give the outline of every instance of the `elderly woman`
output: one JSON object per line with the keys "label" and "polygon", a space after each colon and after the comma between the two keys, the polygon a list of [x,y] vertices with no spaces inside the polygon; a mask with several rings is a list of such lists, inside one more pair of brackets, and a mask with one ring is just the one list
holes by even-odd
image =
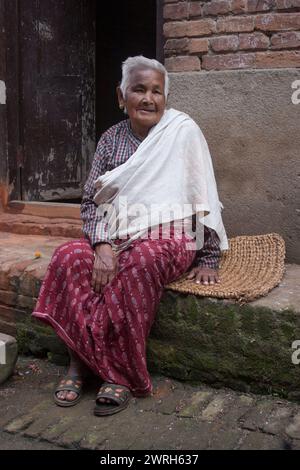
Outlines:
{"label": "elderly woman", "polygon": [[33,316],[51,325],[68,347],[70,358],[69,371],[54,392],[55,403],[60,406],[73,406],[80,400],[83,382],[88,369],[95,373],[103,382],[96,399],[95,415],[106,415],[116,413],[126,407],[132,395],[142,397],[151,393],[152,387],[146,363],[146,342],[165,286],[190,270],[188,278],[197,283],[212,284],[219,282],[217,270],[221,249],[227,249],[227,240],[221,217],[221,209],[208,148],[200,129],[188,115],[165,107],[168,91],[168,75],[164,66],[155,60],[139,56],[129,58],[123,63],[121,84],[117,91],[119,105],[129,117],[106,131],[99,140],[89,177],[84,188],[81,213],[85,238],[65,243],[55,251],[44,280]]}

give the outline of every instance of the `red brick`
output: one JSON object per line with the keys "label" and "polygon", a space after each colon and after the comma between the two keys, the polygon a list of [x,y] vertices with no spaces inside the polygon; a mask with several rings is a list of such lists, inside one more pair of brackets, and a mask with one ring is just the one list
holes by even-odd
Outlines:
{"label": "red brick", "polygon": [[7,290],[11,289],[10,288],[10,280],[8,276],[9,274],[9,270],[6,266],[4,271],[3,266],[4,263],[1,264],[0,281],[0,289]]}
{"label": "red brick", "polygon": [[186,2],[182,2],[180,3],[165,5],[164,8],[163,13],[164,19],[176,20],[179,19],[185,19],[187,18],[188,8],[188,3]]}
{"label": "red brick", "polygon": [[242,17],[239,16],[235,17],[229,17],[221,19],[218,19],[217,24],[217,32],[223,33],[244,32],[252,32],[254,29],[254,17],[252,16],[248,16]]}
{"label": "red brick", "polygon": [[276,31],[291,30],[295,30],[300,29],[300,13],[280,13],[278,14],[273,14],[257,15],[255,24],[256,28],[265,31]]}
{"label": "red brick", "polygon": [[189,40],[186,38],[181,38],[179,39],[168,39],[165,44],[164,49],[165,53],[169,55],[180,54],[187,52],[188,52]]}
{"label": "red brick", "polygon": [[253,34],[240,34],[239,37],[239,48],[242,50],[268,49],[270,42],[269,37],[262,33],[255,33]]}
{"label": "red brick", "polygon": [[296,48],[296,47],[300,48],[300,31],[296,32],[289,32],[274,34],[271,39],[271,49],[283,49]]}
{"label": "red brick", "polygon": [[[40,288],[36,285],[38,284],[34,276],[28,273],[25,273],[27,274],[20,279],[19,290],[19,294],[27,296],[31,296],[36,295],[36,290]],[[48,263],[49,265],[49,260]]]}
{"label": "red brick", "polygon": [[16,305],[17,294],[16,292],[0,290],[0,303],[5,304],[3,305],[8,305],[12,306]]}
{"label": "red brick", "polygon": [[300,51],[275,51],[273,52],[262,52],[256,53],[255,62],[255,68],[279,68],[300,67]]}
{"label": "red brick", "polygon": [[168,71],[171,72],[197,71],[199,71],[201,67],[200,66],[200,61],[198,57],[194,56],[180,56],[178,57],[173,57],[165,59],[165,65]]}
{"label": "red brick", "polygon": [[[15,326],[16,324],[16,318],[18,314],[20,318],[24,315],[24,313],[14,307],[10,307],[6,306],[0,304],[0,321],[1,323],[3,321],[5,325],[10,324]],[[2,324],[0,323],[0,331],[4,333],[9,334],[7,330],[6,331],[2,329]],[[15,332],[16,331],[12,331],[13,336]]]}
{"label": "red brick", "polygon": [[249,13],[263,11],[268,11],[272,9],[274,5],[275,1],[276,0],[247,0],[247,10]]}
{"label": "red brick", "polygon": [[69,238],[74,238],[81,237],[82,235],[82,229],[79,227],[73,226],[69,224],[63,224],[59,225],[55,225],[52,227],[50,227],[50,236]]}
{"label": "red brick", "polygon": [[199,53],[204,53],[208,52],[208,47],[209,43],[207,38],[194,38],[189,40],[189,53],[191,54],[196,53],[201,54]]}
{"label": "red brick", "polygon": [[202,63],[202,69],[207,70],[217,70],[236,69],[253,68],[255,61],[255,54],[252,53],[248,54],[242,54],[236,53],[238,54],[213,55],[204,55]]}
{"label": "red brick", "polygon": [[204,3],[202,11],[203,11],[203,16],[207,16],[210,15],[215,16],[225,14],[230,12],[231,5],[231,1],[229,0],[213,0],[210,2]]}
{"label": "red brick", "polygon": [[35,306],[36,302],[37,299],[35,297],[29,296],[18,295],[16,302],[17,306],[20,308],[28,309],[33,310]]}
{"label": "red brick", "polygon": [[206,36],[216,32],[216,23],[214,20],[210,19],[202,19],[198,20],[192,21],[187,22],[186,29],[186,35],[190,37],[197,36]]}
{"label": "red brick", "polygon": [[193,3],[189,3],[189,18],[195,17],[200,16],[198,17],[202,16],[202,3],[200,2],[191,2]]}
{"label": "red brick", "polygon": [[29,260],[27,254],[23,255],[26,257],[24,260],[20,260],[17,262],[13,263],[12,268],[12,270],[15,272],[13,273],[18,272],[18,275],[20,275],[29,268],[36,263],[34,257],[34,253],[32,253],[32,258],[30,259]]}
{"label": "red brick", "polygon": [[299,8],[300,8],[300,0],[276,0],[276,8],[280,10],[281,9]]}
{"label": "red brick", "polygon": [[243,13],[247,11],[247,0],[232,0],[231,5],[231,12],[235,14],[239,14]]}
{"label": "red brick", "polygon": [[239,39],[237,35],[230,35],[226,36],[223,36],[211,38],[210,43],[212,50],[216,52],[229,51],[234,51],[238,50],[239,46]]}
{"label": "red brick", "polygon": [[187,21],[183,21],[181,22],[173,22],[165,23],[164,26],[164,35],[166,38],[170,38],[183,37],[186,35],[186,29]]}

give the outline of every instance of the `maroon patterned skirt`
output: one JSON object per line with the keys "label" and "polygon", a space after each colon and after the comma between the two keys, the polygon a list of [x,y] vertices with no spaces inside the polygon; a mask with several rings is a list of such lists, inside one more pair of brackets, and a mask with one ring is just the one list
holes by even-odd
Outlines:
{"label": "maroon patterned skirt", "polygon": [[53,255],[41,288],[38,300],[33,316],[52,326],[57,334],[69,348],[75,352],[87,366],[103,380],[109,382],[127,386],[135,396],[145,396],[153,390],[146,362],[146,341],[155,318],[156,311],[164,290],[164,286],[186,272],[194,260],[195,250],[191,249],[191,239],[184,235],[180,238],[171,235],[170,239],[138,239],[119,255],[119,265],[118,272],[112,282],[105,286],[100,294],[94,292],[91,282],[94,259],[94,252],[85,238],[68,242],[57,248]]}

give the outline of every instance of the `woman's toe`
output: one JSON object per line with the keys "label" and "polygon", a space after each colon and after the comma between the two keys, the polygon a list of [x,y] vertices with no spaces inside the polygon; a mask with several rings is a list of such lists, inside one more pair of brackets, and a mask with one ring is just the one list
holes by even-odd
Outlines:
{"label": "woman's toe", "polygon": [[57,393],[57,395],[58,399],[63,400],[65,399],[65,392],[61,391]]}
{"label": "woman's toe", "polygon": [[77,395],[75,392],[68,392],[66,397],[67,401],[72,401],[76,399]]}
{"label": "woman's toe", "polygon": [[101,403],[105,403],[103,404],[107,403],[109,404],[110,402],[111,404],[111,400],[103,398],[101,398],[97,400]]}

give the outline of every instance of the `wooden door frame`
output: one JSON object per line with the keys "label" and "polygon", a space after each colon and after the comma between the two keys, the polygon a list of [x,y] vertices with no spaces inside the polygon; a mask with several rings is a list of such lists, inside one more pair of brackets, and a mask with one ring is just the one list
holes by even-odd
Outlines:
{"label": "wooden door frame", "polygon": [[5,10],[6,38],[6,70],[7,108],[7,124],[8,146],[8,180],[11,190],[9,199],[15,199],[19,200],[22,198],[21,179],[21,173],[23,164],[21,147],[22,145],[22,120],[20,104],[20,58],[19,15],[19,0],[4,0]]}
{"label": "wooden door frame", "polygon": [[[0,106],[0,212],[7,203],[7,197],[8,191],[7,182],[8,171],[7,164],[8,166],[7,147],[7,113],[5,92],[6,80],[6,39],[5,9],[4,0],[0,0],[0,84],[1,92],[4,93],[4,97],[1,93]],[[4,91],[3,87],[4,84]]]}
{"label": "wooden door frame", "polygon": [[159,62],[164,63],[164,41],[163,26],[164,22],[163,17],[163,11],[164,1],[162,0],[156,0],[156,58]]}

